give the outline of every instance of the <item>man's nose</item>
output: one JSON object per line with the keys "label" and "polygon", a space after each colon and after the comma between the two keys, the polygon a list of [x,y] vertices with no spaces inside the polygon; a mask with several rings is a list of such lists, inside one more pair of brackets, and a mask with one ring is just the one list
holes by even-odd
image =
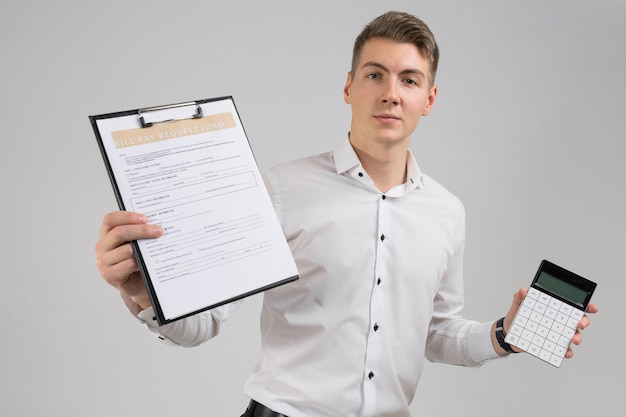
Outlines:
{"label": "man's nose", "polygon": [[396,105],[399,103],[399,94],[397,80],[390,79],[384,84],[382,94],[382,99],[383,103],[390,103]]}

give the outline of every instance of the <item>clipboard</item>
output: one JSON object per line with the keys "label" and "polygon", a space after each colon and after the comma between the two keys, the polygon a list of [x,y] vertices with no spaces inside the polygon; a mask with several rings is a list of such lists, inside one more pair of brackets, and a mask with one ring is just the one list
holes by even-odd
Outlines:
{"label": "clipboard", "polygon": [[131,243],[159,325],[168,323],[298,280],[297,269],[266,189],[232,96],[224,96],[193,101],[89,116],[119,208],[144,213],[151,224],[159,224],[165,231],[160,238],[135,241]]}

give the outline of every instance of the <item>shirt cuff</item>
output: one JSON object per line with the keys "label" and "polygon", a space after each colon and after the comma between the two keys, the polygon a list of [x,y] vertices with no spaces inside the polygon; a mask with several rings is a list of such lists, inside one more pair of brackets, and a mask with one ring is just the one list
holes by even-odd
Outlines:
{"label": "shirt cuff", "polygon": [[161,334],[160,329],[153,307],[143,310],[142,310],[140,306],[132,301],[131,298],[122,294],[123,301],[127,308],[137,319],[140,322],[147,327],[150,332],[156,337],[168,345],[178,345]]}
{"label": "shirt cuff", "polygon": [[[156,337],[164,343],[168,345],[174,346],[178,346],[178,344],[162,334],[161,332],[161,328],[158,323],[153,307],[143,310],[139,311],[135,316],[142,324],[146,326],[149,331]],[[134,311],[130,309],[135,305],[131,300],[132,305],[128,308],[132,312]]]}
{"label": "shirt cuff", "polygon": [[495,350],[491,338],[491,331],[493,322],[486,322],[482,323],[479,323],[472,328],[471,332],[471,336],[469,339],[469,351],[473,358],[478,363],[502,357]]}
{"label": "shirt cuff", "polygon": [[155,313],[152,307],[149,308],[141,311],[136,315],[136,316],[138,320],[139,320],[148,327],[151,328],[158,328],[158,322],[157,322]]}
{"label": "shirt cuff", "polygon": [[[130,297],[124,294],[120,294],[123,301],[125,305],[131,314],[132,314],[136,317],[139,315],[142,310],[140,306],[134,302],[132,300]],[[148,309],[152,311],[152,308]]]}

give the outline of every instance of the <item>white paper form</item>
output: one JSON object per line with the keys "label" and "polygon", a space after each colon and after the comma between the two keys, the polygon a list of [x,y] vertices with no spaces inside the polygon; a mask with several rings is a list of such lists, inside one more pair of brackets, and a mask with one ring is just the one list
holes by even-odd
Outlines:
{"label": "white paper form", "polygon": [[[156,121],[152,126],[142,128],[136,113],[96,120],[99,137],[121,208],[146,214],[149,222],[163,226],[164,235],[157,239],[137,241],[145,277],[151,287],[153,301],[163,323],[297,279],[297,270],[272,206],[232,99],[225,98],[201,103],[142,114],[146,122]],[[202,117],[190,118],[197,105],[201,108]]]}

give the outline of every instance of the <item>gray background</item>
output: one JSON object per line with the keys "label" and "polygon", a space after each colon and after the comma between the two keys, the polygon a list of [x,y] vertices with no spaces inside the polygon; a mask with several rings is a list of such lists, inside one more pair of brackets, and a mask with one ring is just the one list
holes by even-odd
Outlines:
{"label": "gray background", "polygon": [[249,2],[179,1],[34,2],[2,0],[0,18],[2,151],[0,155],[2,288],[0,292],[0,416],[238,416],[247,402],[241,388],[257,356],[259,296],[251,297],[224,328],[220,337],[194,350],[162,346],[126,312],[115,290],[101,280],[95,267],[93,248],[103,214],[117,207],[87,115],[224,95],[233,95],[262,170],[278,162],[332,149],[348,130],[350,111],[341,98],[354,38],[366,22],[388,9],[406,10],[425,18],[436,35],[442,52],[438,81],[440,93],[432,115],[423,119],[411,146],[423,170],[447,186],[463,200],[467,208],[466,317],[487,321],[505,314],[515,289],[529,284],[541,258],[548,258],[600,283],[594,301],[601,307],[574,358],[558,370],[525,354],[488,364],[477,370],[428,363],[413,406],[415,416],[526,416],[525,402],[532,400],[535,415],[574,416],[620,414],[626,404],[623,392],[624,313],[626,228],[624,111],[626,107],[626,4],[625,0],[316,2],[268,1]]}

